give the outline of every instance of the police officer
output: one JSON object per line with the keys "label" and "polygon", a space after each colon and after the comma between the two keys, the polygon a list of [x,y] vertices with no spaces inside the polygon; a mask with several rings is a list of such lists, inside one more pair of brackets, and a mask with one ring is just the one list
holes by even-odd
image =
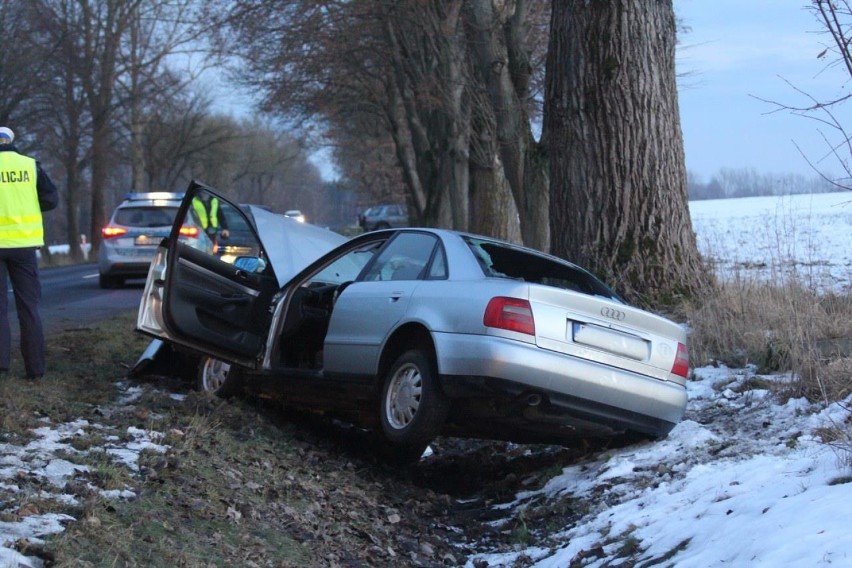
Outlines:
{"label": "police officer", "polygon": [[55,186],[36,160],[19,153],[14,145],[14,132],[6,126],[0,126],[0,375],[9,370],[11,355],[11,336],[8,315],[8,279],[12,284],[20,327],[21,339],[20,345],[27,379],[40,379],[45,371],[45,353],[43,329],[38,307],[41,296],[36,250],[44,244],[44,234],[42,212],[54,209],[58,203],[58,193]]}

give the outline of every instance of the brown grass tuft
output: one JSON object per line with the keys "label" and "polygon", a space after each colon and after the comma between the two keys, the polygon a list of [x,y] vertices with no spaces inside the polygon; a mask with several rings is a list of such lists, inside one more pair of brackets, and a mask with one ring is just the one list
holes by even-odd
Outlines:
{"label": "brown grass tuft", "polygon": [[812,400],[834,401],[841,400],[852,392],[852,304],[852,294],[816,293],[795,279],[788,279],[778,283],[737,278],[719,285],[688,309],[691,328],[690,353],[695,366],[716,362],[732,366],[754,365],[762,373],[792,371],[796,377],[791,395],[806,396]]}

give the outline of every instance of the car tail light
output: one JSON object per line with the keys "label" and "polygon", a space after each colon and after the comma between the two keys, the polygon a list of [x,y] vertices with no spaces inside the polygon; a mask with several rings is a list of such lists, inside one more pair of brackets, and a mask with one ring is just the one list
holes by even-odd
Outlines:
{"label": "car tail light", "polygon": [[530,303],[525,300],[507,297],[495,297],[490,300],[486,308],[483,322],[485,326],[509,330],[535,336],[535,325]]}
{"label": "car tail light", "polygon": [[688,351],[686,345],[682,343],[678,343],[677,353],[670,373],[686,378],[687,378],[689,370],[689,360]]}
{"label": "car tail light", "polygon": [[102,228],[102,235],[104,239],[109,239],[118,237],[124,235],[129,231],[127,229],[120,227],[111,226],[107,226]]}
{"label": "car tail light", "polygon": [[180,227],[179,234],[184,237],[193,238],[198,237],[199,233],[198,227],[192,226],[187,226],[185,225]]}

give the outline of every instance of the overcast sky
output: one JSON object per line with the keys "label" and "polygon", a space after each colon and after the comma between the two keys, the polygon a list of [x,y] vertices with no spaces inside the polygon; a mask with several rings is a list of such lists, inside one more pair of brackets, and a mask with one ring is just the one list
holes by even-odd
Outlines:
{"label": "overcast sky", "polygon": [[[760,173],[798,173],[809,177],[816,175],[794,145],[794,140],[814,163],[819,161],[828,150],[817,129],[834,139],[836,135],[832,130],[814,121],[784,112],[772,112],[775,107],[758,99],[772,100],[791,105],[808,103],[786,80],[801,90],[819,97],[827,97],[848,91],[851,86],[840,68],[826,69],[825,61],[817,58],[827,39],[811,13],[804,9],[809,0],[674,0],[676,13],[690,29],[681,39],[678,55],[678,72],[690,74],[680,80],[680,107],[688,170],[707,180],[722,168],[753,168]],[[829,158],[820,162],[821,169],[836,175],[841,169]],[[852,114],[848,108],[839,111],[852,129]]]}

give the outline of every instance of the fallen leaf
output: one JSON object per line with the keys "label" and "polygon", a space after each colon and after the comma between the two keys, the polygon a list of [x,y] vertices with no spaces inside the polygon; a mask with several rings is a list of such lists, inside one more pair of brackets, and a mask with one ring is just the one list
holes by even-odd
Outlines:
{"label": "fallen leaf", "polygon": [[18,513],[19,517],[26,517],[40,514],[40,510],[35,504],[31,503],[26,503],[19,508]]}

